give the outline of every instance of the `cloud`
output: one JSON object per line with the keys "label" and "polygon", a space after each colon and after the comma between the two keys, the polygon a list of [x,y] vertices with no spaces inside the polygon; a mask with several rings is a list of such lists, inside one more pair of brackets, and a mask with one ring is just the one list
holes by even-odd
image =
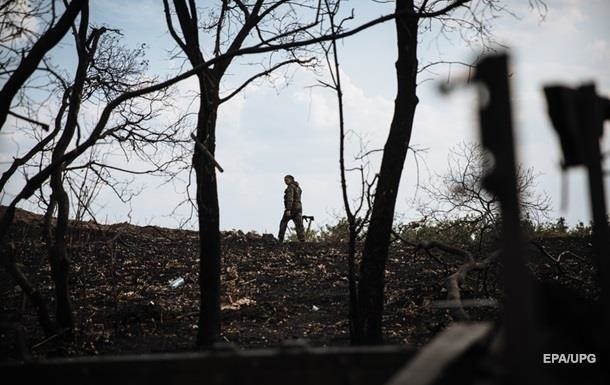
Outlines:
{"label": "cloud", "polygon": [[[350,75],[341,71],[341,77],[344,108],[345,130],[357,133],[372,146],[378,146],[385,141],[393,113],[393,102],[380,95],[372,94],[354,82]],[[308,118],[313,129],[330,136],[336,141],[338,136],[338,125],[339,121],[337,100],[335,92],[328,88],[315,87],[294,92],[293,99],[308,111]],[[356,147],[360,143],[354,143]]]}
{"label": "cloud", "polygon": [[598,62],[607,64],[610,60],[610,44],[608,39],[604,39],[598,38],[589,44],[586,49],[590,53],[590,57],[594,60]]}

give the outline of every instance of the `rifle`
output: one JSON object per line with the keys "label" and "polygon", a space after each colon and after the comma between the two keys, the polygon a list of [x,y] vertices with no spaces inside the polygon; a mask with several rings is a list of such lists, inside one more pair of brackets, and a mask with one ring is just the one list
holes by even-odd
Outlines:
{"label": "rifle", "polygon": [[312,221],[314,221],[314,216],[310,216],[304,215],[302,217],[303,220],[308,222],[307,233],[311,230],[310,229]]}

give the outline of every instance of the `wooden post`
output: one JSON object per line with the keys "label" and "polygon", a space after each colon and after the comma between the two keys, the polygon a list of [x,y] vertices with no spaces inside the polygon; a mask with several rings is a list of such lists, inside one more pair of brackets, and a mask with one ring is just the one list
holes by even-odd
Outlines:
{"label": "wooden post", "polygon": [[[583,165],[587,168],[591,210],[593,221],[593,244],[595,248],[594,263],[596,267],[598,284],[601,290],[600,302],[603,307],[604,325],[610,325],[610,233],[608,225],[608,212],[606,207],[602,165],[603,161],[600,148],[600,139],[603,135],[603,122],[610,119],[610,100],[597,96],[594,84],[585,84],[576,89],[558,85],[548,86],[544,88],[549,114],[554,127],[558,134],[562,147],[564,168]],[[610,331],[608,326],[603,330],[605,343],[610,346]]]}
{"label": "wooden post", "polygon": [[534,330],[535,325],[536,295],[523,258],[523,244],[520,226],[520,215],[519,200],[516,184],[516,173],[510,90],[508,78],[508,57],[505,53],[484,58],[477,65],[475,79],[480,83],[479,110],[481,140],[483,147],[493,158],[493,168],[489,170],[484,180],[485,187],[497,196],[500,202],[502,221],[502,236],[500,242],[500,260],[503,267],[503,284],[505,293],[504,312],[504,329],[507,382],[511,384],[539,384],[541,375],[536,369],[541,359],[540,348]]}
{"label": "wooden post", "polygon": [[610,323],[610,234],[608,227],[608,211],[606,206],[602,165],[602,158],[600,148],[600,141],[603,131],[603,123],[605,119],[604,103],[608,101],[598,97],[593,84],[580,86],[576,91],[578,117],[582,135],[584,140],[585,158],[585,164],[587,169],[590,199],[591,214],[593,219],[593,243],[595,250],[594,260],[597,272],[598,283],[601,290],[601,302],[604,309],[605,324],[604,337],[608,345],[610,342],[610,336],[608,330]]}
{"label": "wooden post", "polygon": [[457,361],[461,359],[465,353],[475,345],[483,340],[488,336],[492,329],[492,323],[459,323],[451,326],[445,330],[431,342],[422,348],[420,352],[412,359],[387,382],[386,385],[432,385],[444,380],[443,376],[445,370]]}

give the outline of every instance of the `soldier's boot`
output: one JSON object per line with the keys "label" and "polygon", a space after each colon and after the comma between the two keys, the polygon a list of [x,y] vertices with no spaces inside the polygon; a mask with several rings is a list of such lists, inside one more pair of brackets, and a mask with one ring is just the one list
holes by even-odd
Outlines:
{"label": "soldier's boot", "polygon": [[278,239],[279,243],[283,243],[286,230],[288,222],[289,219],[284,216],[283,216],[281,221],[278,235]]}

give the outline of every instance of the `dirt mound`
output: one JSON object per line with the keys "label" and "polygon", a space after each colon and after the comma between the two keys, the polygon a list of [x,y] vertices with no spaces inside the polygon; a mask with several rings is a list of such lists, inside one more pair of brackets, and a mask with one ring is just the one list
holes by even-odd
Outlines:
{"label": "dirt mound", "polygon": [[[185,351],[194,349],[199,303],[198,266],[198,236],[196,232],[125,224],[88,226],[80,223],[71,226],[67,242],[72,271],[70,279],[77,328],[73,341],[59,336],[51,340],[45,340],[36,321],[35,312],[13,280],[5,271],[0,271],[0,324],[24,326],[27,345],[35,356],[63,356]],[[348,301],[347,264],[344,245],[335,243],[278,244],[273,236],[237,231],[223,232],[222,243],[222,334],[224,339],[242,347],[278,346],[291,339],[305,339],[312,346],[348,345],[347,305]],[[389,343],[422,345],[452,321],[448,308],[437,305],[447,298],[443,280],[463,263],[459,257],[437,253],[443,264],[423,252],[415,253],[411,247],[396,243],[391,248],[386,270],[386,300],[383,320],[385,337]],[[539,240],[547,252],[555,256],[569,249],[580,258],[566,256],[561,270],[545,256],[534,250],[528,260],[537,277],[558,281],[574,287],[584,295],[593,296],[593,273],[588,258],[592,252],[588,239],[563,237]],[[46,246],[41,238],[40,216],[20,210],[10,237],[16,248],[16,260],[53,309],[53,288],[46,256]],[[470,274],[461,289],[463,299],[495,299],[500,297],[497,284],[498,264],[494,263],[486,270]],[[482,301],[483,305],[466,309],[473,320],[494,319],[498,311],[493,301]],[[3,330],[0,345],[0,357],[17,357],[14,332]]]}
{"label": "dirt mound", "polygon": [[[18,224],[33,225],[37,225],[43,222],[43,216],[38,214],[33,213],[16,207],[13,221]],[[0,205],[0,218],[2,218],[6,211],[7,207]]]}

